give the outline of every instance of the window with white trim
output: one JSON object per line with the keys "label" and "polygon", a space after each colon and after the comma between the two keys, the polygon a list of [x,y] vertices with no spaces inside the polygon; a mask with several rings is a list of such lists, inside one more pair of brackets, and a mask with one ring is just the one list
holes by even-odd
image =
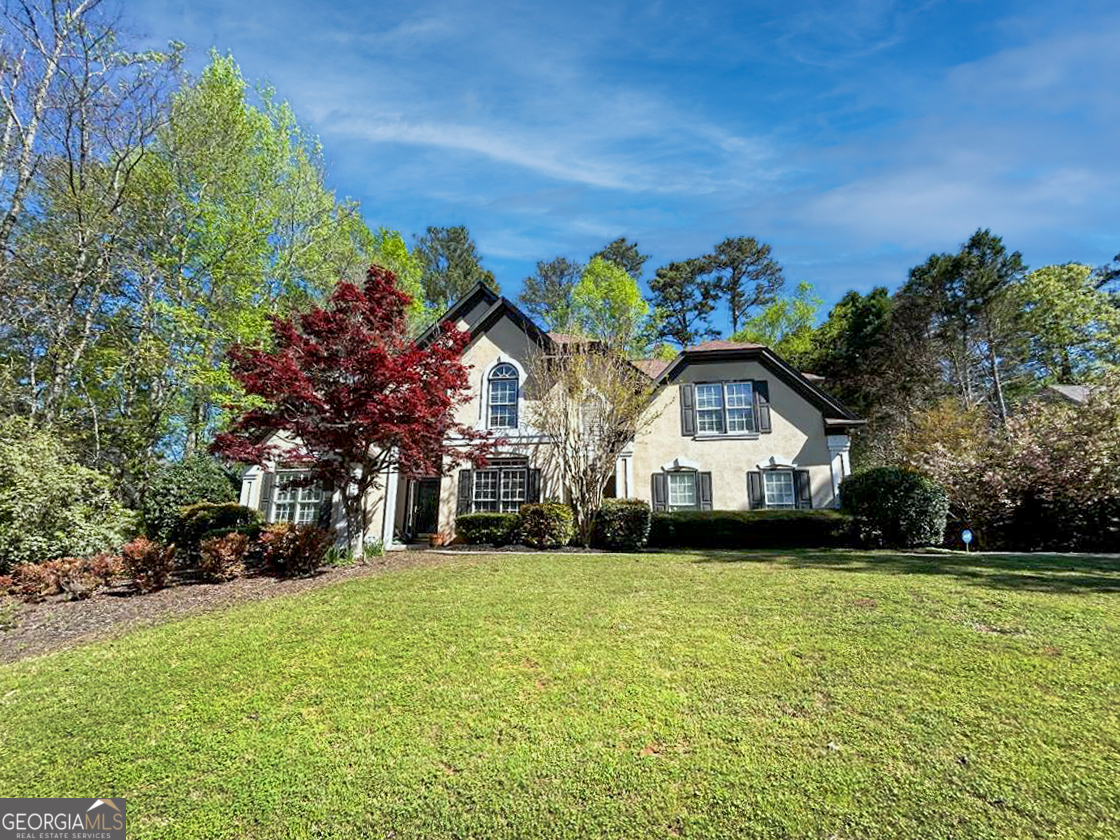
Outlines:
{"label": "window with white trim", "polygon": [[306,471],[287,470],[276,473],[272,510],[269,521],[311,525],[316,524],[319,520],[320,510],[324,501],[322,486],[317,482],[308,484],[311,474]]}
{"label": "window with white trim", "polygon": [[496,429],[516,428],[518,424],[519,373],[514,365],[507,363],[501,363],[494,367],[488,378],[488,427]]}
{"label": "window with white trim", "polygon": [[491,512],[516,513],[525,502],[527,497],[528,477],[527,463],[522,459],[512,459],[506,462],[492,462],[488,468],[473,471],[472,503],[471,508],[472,512]]}
{"label": "window with white trim", "polygon": [[698,473],[691,470],[682,470],[667,473],[668,504],[669,510],[699,509],[698,492]]}
{"label": "window with white trim", "polygon": [[763,470],[763,485],[765,497],[765,504],[767,508],[796,508],[796,496],[793,470]]}
{"label": "window with white trim", "polygon": [[753,387],[750,381],[729,381],[696,384],[696,403],[697,433],[701,435],[708,434],[727,434],[752,433],[756,431],[753,401]]}

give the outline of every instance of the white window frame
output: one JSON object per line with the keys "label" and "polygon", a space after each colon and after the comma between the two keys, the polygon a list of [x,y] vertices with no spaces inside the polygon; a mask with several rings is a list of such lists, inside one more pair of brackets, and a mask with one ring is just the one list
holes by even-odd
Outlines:
{"label": "white window frame", "polygon": [[[504,464],[498,463],[483,469],[474,470],[472,474],[470,511],[474,513],[485,512],[517,513],[526,501],[529,481],[527,460],[519,460]],[[484,497],[480,499],[480,490],[485,491]]]}
{"label": "white window frame", "polygon": [[[306,486],[298,487],[285,486],[310,476],[311,472],[306,470],[282,469],[275,472],[268,519],[270,523],[282,522],[300,525],[317,525],[323,504],[329,501],[325,496],[321,483],[317,482]],[[291,509],[285,518],[280,518],[280,508]]]}
{"label": "white window frame", "polygon": [[[517,366],[507,361],[499,361],[488,371],[486,379],[486,427],[492,429],[515,429],[519,427],[520,414],[521,372]],[[513,388],[512,401],[506,393],[500,402],[495,400],[495,385],[509,386],[511,383]],[[500,408],[512,413],[512,423],[495,423],[495,408]],[[499,375],[500,370],[507,369],[512,371],[512,375]]]}
{"label": "white window frame", "polygon": [[[754,389],[752,380],[721,380],[695,383],[696,436],[703,437],[750,435],[758,434],[758,424],[754,406]],[[719,404],[702,407],[701,394],[704,388],[718,388]],[[736,395],[732,406],[732,387],[746,386],[746,405],[742,404],[742,395]],[[710,424],[713,413],[718,420],[718,429],[704,428],[705,413]],[[743,418],[747,419],[746,428],[731,428],[734,420],[740,427]]]}
{"label": "white window frame", "polygon": [[[699,472],[691,469],[680,469],[666,472],[666,505],[668,510],[698,510],[700,506]],[[679,479],[690,476],[692,489],[692,500],[690,504],[674,503],[673,487],[675,479]]]}
{"label": "white window frame", "polygon": [[[797,486],[793,469],[769,469],[762,470],[763,496],[765,509],[796,509],[798,504],[797,493]],[[785,495],[783,491],[782,497],[783,501],[779,501],[771,496],[771,479],[780,479],[788,478],[789,486],[789,503],[784,502]]]}

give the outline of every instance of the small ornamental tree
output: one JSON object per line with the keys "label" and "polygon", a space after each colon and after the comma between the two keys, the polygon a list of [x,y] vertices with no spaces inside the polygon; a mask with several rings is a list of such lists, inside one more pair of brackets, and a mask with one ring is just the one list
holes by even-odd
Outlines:
{"label": "small ornamental tree", "polygon": [[[459,357],[470,335],[446,323],[435,339],[423,345],[409,339],[406,316],[411,299],[398,288],[393,272],[375,265],[369,269],[364,287],[342,281],[325,304],[294,318],[275,318],[272,323],[272,349],[234,346],[229,353],[232,373],[248,394],[265,400],[267,407],[250,409],[214,440],[212,450],[236,461],[259,464],[279,458],[306,465],[316,478],[341,489],[347,517],[347,537],[355,553],[362,554],[370,514],[364,500],[390,466],[407,476],[443,475],[465,460],[482,467],[495,441],[455,421],[454,410],[469,399],[469,376]],[[272,432],[284,432],[299,444],[292,450],[281,450],[262,442]],[[456,437],[460,445],[450,446],[447,438]]]}

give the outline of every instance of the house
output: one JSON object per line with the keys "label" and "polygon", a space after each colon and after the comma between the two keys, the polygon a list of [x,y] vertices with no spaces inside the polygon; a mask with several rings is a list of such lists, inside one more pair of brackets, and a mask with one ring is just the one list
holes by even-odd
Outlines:
{"label": "house", "polygon": [[[850,473],[848,432],[864,422],[765,346],[725,341],[712,341],[684,350],[673,361],[641,360],[635,366],[657,385],[650,408],[657,418],[620,456],[606,495],[644,499],[656,510],[711,509],[820,508],[837,506],[840,481]],[[459,408],[461,423],[500,437],[505,441],[484,470],[461,469],[442,477],[405,479],[390,469],[367,501],[373,526],[368,537],[391,547],[430,533],[452,534],[457,513],[486,511],[515,512],[525,502],[565,498],[565,489],[547,470],[548,429],[531,429],[526,408],[526,379],[533,353],[552,352],[578,338],[544,331],[510,301],[480,283],[440,318],[472,333],[462,356],[474,383],[470,401]],[[322,524],[344,532],[344,514],[338,493],[299,482],[300,472],[281,463],[247,469],[243,476],[241,503],[261,510],[267,520]],[[430,340],[435,326],[419,339]]]}

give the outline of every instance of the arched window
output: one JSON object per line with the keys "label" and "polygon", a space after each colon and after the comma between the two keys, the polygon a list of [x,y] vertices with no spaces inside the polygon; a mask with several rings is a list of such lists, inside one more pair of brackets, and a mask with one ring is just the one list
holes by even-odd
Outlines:
{"label": "arched window", "polygon": [[488,427],[498,429],[516,428],[518,424],[518,403],[519,375],[517,369],[510,363],[501,363],[494,367],[489,376],[489,395],[488,404],[489,408]]}

